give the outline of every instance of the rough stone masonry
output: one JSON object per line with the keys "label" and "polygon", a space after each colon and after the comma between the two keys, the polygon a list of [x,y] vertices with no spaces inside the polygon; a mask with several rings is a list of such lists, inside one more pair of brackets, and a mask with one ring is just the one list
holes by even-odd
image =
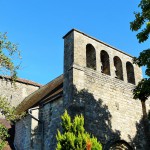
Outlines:
{"label": "rough stone masonry", "polygon": [[[126,145],[127,148],[131,146],[137,149],[142,149],[144,144],[144,138],[140,129],[138,128],[139,126],[142,113],[141,102],[133,99],[132,91],[136,84],[141,80],[142,76],[141,68],[134,64],[132,62],[133,57],[119,50],[81,32],[76,30],[73,30],[64,36],[64,100],[64,104],[70,111],[73,116],[78,113],[84,114],[85,120],[85,126],[86,130],[96,136],[102,143],[106,148],[115,147],[117,141],[122,145]],[[150,104],[147,100],[147,109],[150,110]]]}
{"label": "rough stone masonry", "polygon": [[[64,74],[45,85],[23,101],[17,109],[19,112],[28,110],[29,109],[36,109],[37,113],[32,110],[32,115],[40,120],[35,120],[32,116],[28,116],[16,123],[15,146],[20,150],[26,150],[30,149],[37,150],[55,150],[56,146],[56,137],[57,131],[60,127],[60,118],[66,108],[73,118],[76,114],[83,114],[85,119],[85,129],[90,133],[97,137],[102,144],[104,150],[114,150],[118,149],[129,150],[144,150],[145,138],[143,135],[141,119],[142,115],[142,110],[140,101],[133,99],[132,91],[136,84],[141,80],[142,76],[141,68],[132,63],[132,56],[129,55],[111,46],[75,29],[73,29],[64,36]],[[147,100],[147,110],[150,110],[150,104]],[[26,136],[22,136],[23,132]]]}

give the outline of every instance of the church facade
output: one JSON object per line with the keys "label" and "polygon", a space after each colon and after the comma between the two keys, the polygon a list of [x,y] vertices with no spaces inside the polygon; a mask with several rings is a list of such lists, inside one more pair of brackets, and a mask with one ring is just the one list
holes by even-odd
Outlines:
{"label": "church facade", "polygon": [[[144,145],[145,138],[142,134],[142,130],[140,122],[142,115],[142,111],[140,101],[133,99],[132,91],[137,83],[142,79],[142,75],[141,68],[134,64],[132,62],[133,57],[111,46],[75,29],[73,29],[64,36],[64,73],[28,96],[19,104],[16,110],[18,114],[22,112],[27,112],[27,115],[16,123],[14,146],[19,150],[55,150],[56,144],[56,137],[57,129],[60,129],[61,116],[66,108],[73,118],[76,114],[83,114],[85,121],[85,130],[96,136],[106,150],[119,148],[126,149],[137,149],[142,150]],[[148,110],[150,109],[150,105],[148,102],[147,105]]]}
{"label": "church facade", "polygon": [[[42,85],[39,84],[31,81],[19,78],[16,80],[15,85],[12,82],[11,78],[8,76],[0,76],[0,97],[4,98],[9,102],[11,106],[16,107],[17,107],[17,105],[23,101],[25,97],[26,97],[35,91],[39,89]],[[0,112],[0,123],[6,126],[6,127],[9,131],[9,133],[11,136],[7,139],[8,143],[8,144],[5,148],[6,150],[13,149],[13,145],[14,131],[14,126],[11,126],[10,122],[7,121],[4,116],[3,113]]]}

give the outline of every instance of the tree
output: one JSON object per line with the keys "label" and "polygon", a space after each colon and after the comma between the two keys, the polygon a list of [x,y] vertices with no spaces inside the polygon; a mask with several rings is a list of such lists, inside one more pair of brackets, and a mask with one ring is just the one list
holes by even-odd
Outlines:
{"label": "tree", "polygon": [[[134,63],[140,66],[146,66],[146,70],[145,73],[147,76],[147,78],[141,80],[138,84],[133,91],[134,99],[138,99],[141,101],[143,114],[144,126],[145,135],[147,140],[148,146],[149,148],[150,146],[150,134],[148,122],[148,117],[146,109],[146,103],[145,105],[146,99],[147,101],[150,96],[150,48],[147,49],[142,51],[139,56],[138,58],[134,58]],[[144,42],[147,40],[148,40],[150,32],[150,0],[141,0],[140,4],[137,6],[142,10],[139,12],[134,12],[135,16],[135,20],[130,23],[130,27],[132,31],[138,31],[140,32],[136,35],[139,42],[140,43]]]}
{"label": "tree", "polygon": [[6,140],[9,136],[8,133],[8,129],[2,124],[0,124],[0,150],[1,150],[5,147],[6,141]]}
{"label": "tree", "polygon": [[11,76],[13,80],[15,80],[17,76],[17,70],[19,67],[19,66],[14,64],[14,61],[17,60],[13,58],[16,56],[18,57],[16,58],[21,58],[20,55],[20,51],[18,49],[18,45],[17,45],[13,43],[8,40],[7,33],[2,34],[0,31],[0,73],[1,73],[5,75],[9,75]]}
{"label": "tree", "polygon": [[[11,106],[9,102],[8,103],[7,99],[1,96],[0,99],[0,108],[2,115],[4,115],[6,120],[8,121],[12,121],[13,122],[21,117],[23,114],[19,115],[16,115],[15,112],[15,108]],[[6,141],[7,138],[9,137],[8,130],[4,125],[0,123],[0,150],[1,150],[5,147]]]}
{"label": "tree", "polygon": [[[20,53],[18,49],[17,45],[9,41],[7,37],[7,33],[2,34],[0,31],[0,73],[3,75],[7,75],[11,76],[12,82],[14,83],[17,77],[17,68],[18,70],[19,66],[15,65],[14,60],[15,62],[14,56],[19,56],[20,59]],[[8,102],[5,97],[0,96],[0,111],[5,117],[8,121],[13,121],[19,117],[15,115],[15,110]],[[0,122],[0,150],[2,150],[4,147],[6,143],[6,138],[9,137],[7,128],[2,124]]]}
{"label": "tree", "polygon": [[79,115],[75,116],[74,120],[72,122],[70,117],[67,112],[66,110],[65,112],[61,118],[62,118],[62,134],[58,129],[58,133],[56,137],[57,139],[57,146],[56,150],[102,150],[102,145],[96,140],[98,139],[93,136],[89,136],[91,135],[87,133],[84,128],[84,117],[81,115]]}
{"label": "tree", "polygon": [[[135,16],[135,20],[132,22],[130,22],[130,27],[132,31],[136,31],[140,30],[140,32],[136,35],[138,40],[139,40],[139,43],[146,41],[149,37],[150,31],[150,1],[148,0],[141,0],[140,4],[137,6],[142,10],[139,12],[134,12]],[[143,28],[144,25],[144,29],[140,29]],[[147,24],[144,24],[145,23]]]}
{"label": "tree", "polygon": [[146,66],[145,74],[147,75],[147,78],[145,78],[141,80],[133,91],[134,97],[134,99],[137,99],[141,100],[143,115],[143,119],[147,119],[147,114],[145,101],[146,102],[150,96],[150,77],[149,79],[150,75],[150,49],[146,49],[148,50],[144,50],[139,54],[141,55],[137,58],[134,58],[134,63],[138,64],[137,65],[141,67],[142,66]]}

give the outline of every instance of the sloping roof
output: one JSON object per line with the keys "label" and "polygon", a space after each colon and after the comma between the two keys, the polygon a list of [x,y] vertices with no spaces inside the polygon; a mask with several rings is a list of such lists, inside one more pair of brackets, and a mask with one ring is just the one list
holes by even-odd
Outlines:
{"label": "sloping roof", "polygon": [[[43,86],[39,89],[28,96],[17,106],[16,110],[16,114],[20,114],[20,113],[25,111],[27,110],[39,102],[47,95],[50,93],[51,93],[51,92],[53,93],[50,95],[53,96],[54,92],[53,92],[52,92],[55,89],[59,86],[63,84],[63,75],[62,75],[58,77],[53,80],[47,84]],[[55,91],[56,95],[58,91]]]}
{"label": "sloping roof", "polygon": [[62,83],[56,87],[52,90],[44,97],[36,104],[35,103],[35,107],[41,105],[42,103],[42,105],[50,102],[51,101],[58,99],[60,97],[62,97],[63,93],[63,83]]}
{"label": "sloping roof", "polygon": [[[33,81],[20,78],[17,78],[16,81],[22,83],[35,86],[39,87],[43,86],[41,84],[34,82]],[[1,76],[0,74],[0,78],[3,79],[3,78],[7,80],[12,80],[10,76]]]}

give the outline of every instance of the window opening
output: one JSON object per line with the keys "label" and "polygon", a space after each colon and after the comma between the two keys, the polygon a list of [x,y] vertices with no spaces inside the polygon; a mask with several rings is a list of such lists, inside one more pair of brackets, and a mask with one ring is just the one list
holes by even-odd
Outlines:
{"label": "window opening", "polygon": [[126,63],[127,77],[128,83],[136,84],[135,83],[135,78],[133,65],[129,62]]}
{"label": "window opening", "polygon": [[103,50],[101,52],[100,58],[101,56],[101,64],[102,64],[101,68],[101,72],[105,74],[110,75],[110,67],[109,56],[107,52]]}
{"label": "window opening", "polygon": [[116,71],[115,69],[116,77],[117,78],[121,80],[123,80],[123,74],[122,63],[121,59],[117,56],[115,56],[114,59],[114,64]]}

